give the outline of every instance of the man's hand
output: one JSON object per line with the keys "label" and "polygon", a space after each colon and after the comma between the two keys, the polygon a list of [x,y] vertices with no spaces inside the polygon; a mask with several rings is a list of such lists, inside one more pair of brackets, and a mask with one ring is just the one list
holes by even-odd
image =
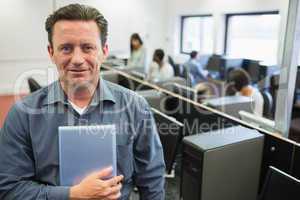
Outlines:
{"label": "man's hand", "polygon": [[70,193],[70,199],[72,200],[87,199],[108,200],[114,200],[118,199],[121,195],[121,189],[122,185],[120,182],[122,181],[123,177],[122,175],[114,177],[110,179],[104,180],[105,178],[110,176],[112,171],[112,168],[107,168],[97,172],[93,173],[82,180],[79,184],[72,187],[71,186]]}

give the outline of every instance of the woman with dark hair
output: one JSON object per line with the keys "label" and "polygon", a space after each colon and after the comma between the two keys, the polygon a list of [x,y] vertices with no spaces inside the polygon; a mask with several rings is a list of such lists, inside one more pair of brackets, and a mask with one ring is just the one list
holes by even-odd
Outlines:
{"label": "woman with dark hair", "polygon": [[128,66],[133,67],[140,67],[144,69],[145,69],[146,61],[146,50],[143,45],[143,42],[140,36],[136,33],[135,33],[131,35],[130,42],[130,57],[128,61]]}
{"label": "woman with dark hair", "polygon": [[174,70],[172,66],[167,62],[164,61],[164,51],[161,49],[156,49],[153,55],[153,60],[149,68],[148,79],[154,81],[163,81],[173,77],[174,75]]}
{"label": "woman with dark hair", "polygon": [[258,115],[261,116],[263,115],[263,108],[264,102],[263,97],[259,90],[258,89],[251,86],[251,79],[249,75],[245,70],[241,69],[237,69],[232,71],[231,71],[229,75],[229,82],[234,85],[233,86],[236,91],[236,95],[247,96],[252,98],[254,103],[254,106],[253,113]]}

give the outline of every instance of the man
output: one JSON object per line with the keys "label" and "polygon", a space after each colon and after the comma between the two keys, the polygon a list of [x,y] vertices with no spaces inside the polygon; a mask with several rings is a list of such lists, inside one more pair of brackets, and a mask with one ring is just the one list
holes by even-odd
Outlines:
{"label": "man", "polygon": [[208,72],[207,71],[203,69],[203,67],[199,61],[198,63],[197,56],[198,55],[197,51],[192,51],[190,54],[190,58],[183,66],[190,72],[192,79],[192,86],[194,86],[198,83],[202,81],[207,81]]}
{"label": "man", "polygon": [[[99,67],[105,59],[108,53],[108,47],[106,43],[107,35],[107,22],[100,12],[92,7],[76,4],[72,4],[58,10],[48,17],[46,24],[49,43],[48,50],[51,60],[57,67],[59,74],[59,81],[37,91],[14,105],[8,114],[0,135],[0,199],[97,199],[128,199],[133,186],[137,186],[142,200],[164,200],[164,165],[162,147],[157,133],[152,115],[148,105],[144,99],[132,92],[99,78]],[[59,186],[58,126],[93,125],[96,124],[115,124],[117,129],[117,160],[118,176],[108,179],[104,179],[111,174],[111,168],[101,170],[89,175],[78,184],[71,187]]]}

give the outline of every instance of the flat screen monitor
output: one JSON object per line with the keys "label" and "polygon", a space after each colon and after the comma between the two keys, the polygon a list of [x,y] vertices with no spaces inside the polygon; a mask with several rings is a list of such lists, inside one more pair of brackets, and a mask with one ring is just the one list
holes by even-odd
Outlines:
{"label": "flat screen monitor", "polygon": [[296,84],[295,86],[296,90],[300,90],[300,66],[298,66],[297,71]]}
{"label": "flat screen monitor", "polygon": [[213,55],[209,58],[206,69],[209,71],[216,72],[220,72],[222,67],[222,57],[219,55]]}
{"label": "flat screen monitor", "polygon": [[257,83],[260,79],[261,76],[260,71],[260,66],[259,61],[252,60],[248,60],[248,66],[247,64],[246,70],[250,76],[251,78],[251,80],[253,84]]}
{"label": "flat screen monitor", "polygon": [[268,174],[265,180],[265,182],[261,195],[259,199],[262,200],[298,200],[299,198],[300,184],[300,180],[299,180],[280,170],[274,167],[270,166]]}
{"label": "flat screen monitor", "polygon": [[204,103],[205,104],[209,106],[225,113],[231,116],[233,116],[237,118],[239,118],[239,111],[243,110],[245,111],[252,112],[253,99],[249,97],[241,96],[224,96],[226,97],[222,97],[210,99],[205,100]]}
{"label": "flat screen monitor", "polygon": [[156,124],[157,128],[163,148],[164,153],[164,157],[166,165],[167,172],[170,174],[172,170],[175,159],[179,149],[178,149],[182,139],[183,139],[183,124],[177,121],[173,118],[153,108],[151,108]]}

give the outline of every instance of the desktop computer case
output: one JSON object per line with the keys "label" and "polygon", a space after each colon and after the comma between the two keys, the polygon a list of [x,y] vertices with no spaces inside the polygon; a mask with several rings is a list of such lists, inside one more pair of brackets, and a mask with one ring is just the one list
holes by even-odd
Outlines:
{"label": "desktop computer case", "polygon": [[182,172],[181,193],[184,200],[255,200],[257,197],[260,171],[261,165],[263,146],[263,135],[256,131],[239,126],[203,134],[186,137],[184,140],[184,146]]}

